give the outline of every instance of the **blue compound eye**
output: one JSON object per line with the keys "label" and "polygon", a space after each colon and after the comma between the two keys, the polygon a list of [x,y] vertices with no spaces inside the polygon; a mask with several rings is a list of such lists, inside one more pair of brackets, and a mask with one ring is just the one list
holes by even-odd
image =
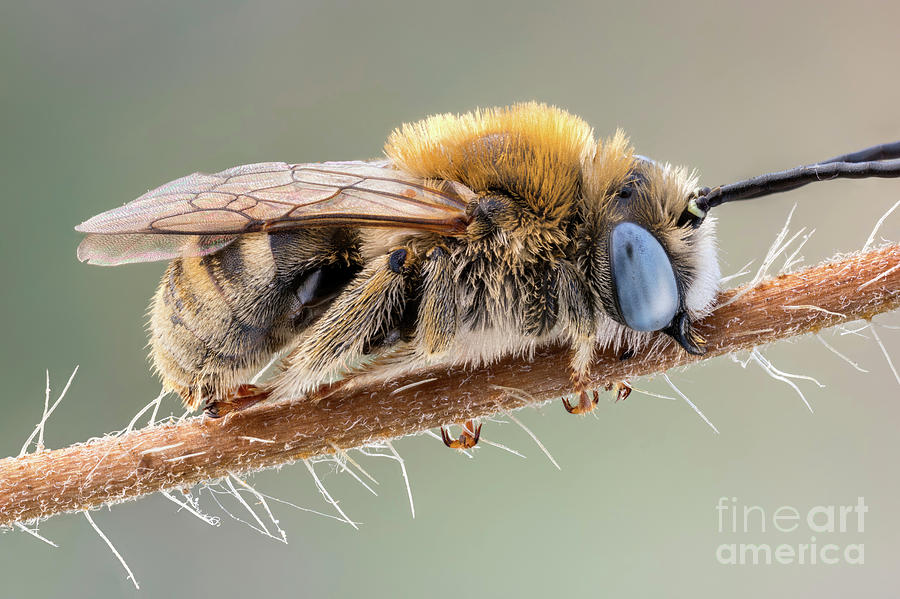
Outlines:
{"label": "blue compound eye", "polygon": [[661,244],[649,231],[633,223],[623,222],[613,229],[610,242],[612,270],[621,315],[628,327],[638,331],[656,331],[668,327],[678,310],[679,298],[675,277],[670,261]]}

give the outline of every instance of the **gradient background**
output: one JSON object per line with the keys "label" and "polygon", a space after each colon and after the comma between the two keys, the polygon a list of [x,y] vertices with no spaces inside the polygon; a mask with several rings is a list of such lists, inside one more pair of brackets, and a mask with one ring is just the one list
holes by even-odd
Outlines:
{"label": "gradient background", "polygon": [[[0,455],[15,454],[41,414],[45,367],[58,391],[76,363],[82,370],[46,429],[52,448],[121,428],[159,389],[147,370],[143,312],[164,266],[159,263],[105,270],[76,263],[74,224],[184,174],[267,160],[314,161],[375,157],[393,126],[431,114],[540,98],[584,116],[603,135],[624,126],[642,155],[700,167],[706,184],[722,183],[900,138],[899,9],[896,3],[770,2],[724,5],[720,2],[583,4],[446,2],[428,8],[418,1],[381,7],[336,2],[14,2],[0,5],[0,165],[2,176],[2,377]],[[635,394],[623,404],[602,403],[594,418],[569,418],[558,404],[519,413],[564,466],[557,472],[517,426],[487,424],[484,436],[524,451],[525,460],[484,445],[472,461],[420,436],[395,443],[407,462],[418,514],[412,520],[399,470],[393,461],[361,458],[382,483],[375,498],[346,476],[318,467],[328,488],[361,529],[273,503],[290,545],[275,542],[230,519],[204,495],[203,506],[223,522],[213,529],[157,496],[94,513],[94,518],[128,560],[146,597],[203,596],[533,597],[612,594],[750,597],[769,592],[825,597],[893,594],[900,551],[900,484],[896,475],[900,389],[873,340],[828,332],[826,339],[871,371],[861,375],[809,337],[764,350],[780,369],[817,376],[827,388],[799,382],[817,411],[812,416],[789,387],[722,357],[672,377],[722,431],[717,437],[685,404]],[[878,217],[900,196],[896,181],[864,181],[813,186],[787,196],[723,208],[720,223],[723,272],[761,258],[796,201],[795,225],[818,230],[802,253],[812,262],[861,247]],[[721,495],[764,507],[852,504],[862,495],[870,507],[865,532],[831,536],[833,543],[866,543],[864,566],[725,566],[715,563],[715,549],[720,542],[809,543],[809,534],[719,535],[714,507]],[[0,597],[118,597],[133,592],[118,563],[80,515],[68,515],[43,523],[40,532],[61,545],[55,550],[18,531],[0,535]],[[330,513],[302,464],[252,478],[262,492]],[[900,332],[880,329],[889,351],[900,361]],[[900,217],[893,215],[881,233],[900,237]],[[660,379],[636,381],[636,386],[666,393]],[[176,401],[167,399],[163,411],[181,414]],[[877,322],[900,324],[897,313]]]}

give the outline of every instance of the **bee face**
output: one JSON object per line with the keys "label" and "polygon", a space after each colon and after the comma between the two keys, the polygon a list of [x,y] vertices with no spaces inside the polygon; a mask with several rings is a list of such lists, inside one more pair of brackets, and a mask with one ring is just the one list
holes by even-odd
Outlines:
{"label": "bee face", "polygon": [[[597,207],[592,236],[598,238],[603,259],[594,281],[605,312],[618,323],[638,332],[664,331],[670,334],[690,353],[703,351],[683,330],[690,322],[706,314],[716,294],[719,274],[714,241],[715,220],[706,219],[697,225],[679,222],[697,185],[696,177],[683,169],[635,155],[628,172],[616,188],[616,178],[602,172],[609,180],[588,182],[584,202]],[[608,164],[610,157],[608,152],[601,154],[601,160]],[[586,168],[586,177],[599,176]],[[613,138],[607,145],[618,145],[618,138]]]}

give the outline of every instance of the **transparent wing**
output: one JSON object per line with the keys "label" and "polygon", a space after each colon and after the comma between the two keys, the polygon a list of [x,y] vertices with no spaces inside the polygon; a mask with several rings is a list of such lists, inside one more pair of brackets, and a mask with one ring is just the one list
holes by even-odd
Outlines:
{"label": "transparent wing", "polygon": [[468,219],[464,209],[474,194],[462,185],[446,182],[428,183],[393,168],[386,162],[360,162],[356,161],[307,164],[265,163],[240,166],[214,174],[195,173],[162,186],[121,207],[102,213],[77,226],[75,230],[89,234],[79,247],[79,259],[94,263],[112,264],[167,259],[181,255],[200,255],[217,251],[238,235],[251,232],[281,230],[313,226],[344,225],[409,228],[433,231],[447,235],[458,235],[464,232]]}
{"label": "transparent wing", "polygon": [[204,256],[218,251],[236,239],[236,235],[203,236],[160,234],[88,234],[78,247],[77,256],[80,261],[95,265],[110,266],[132,263],[165,260],[186,256]]}

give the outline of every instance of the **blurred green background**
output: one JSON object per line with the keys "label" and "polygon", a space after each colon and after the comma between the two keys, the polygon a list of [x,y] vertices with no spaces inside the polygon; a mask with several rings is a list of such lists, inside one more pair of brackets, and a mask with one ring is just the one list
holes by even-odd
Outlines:
{"label": "blurred green background", "polygon": [[[586,118],[603,135],[623,126],[642,154],[700,168],[706,184],[722,183],[900,138],[899,9],[895,2],[485,3],[205,2],[31,1],[0,4],[0,167],[2,174],[2,381],[0,455],[16,454],[42,411],[45,367],[57,392],[77,363],[82,367],[69,394],[47,425],[47,443],[55,448],[123,427],[159,389],[145,362],[144,310],[164,265],[148,264],[107,270],[76,263],[74,224],[184,174],[267,160],[314,161],[375,157],[393,126],[431,114],[536,99],[560,105]],[[827,340],[871,372],[858,373],[810,337],[764,350],[780,369],[816,376],[826,387],[798,381],[816,410],[811,415],[794,392],[751,364],[745,369],[724,357],[671,376],[721,430],[717,436],[683,403],[634,394],[625,403],[605,403],[586,420],[567,416],[558,404],[519,413],[563,465],[558,472],[516,425],[485,424],[485,437],[515,447],[527,460],[483,445],[471,461],[426,436],[398,441],[395,448],[406,457],[417,509],[413,520],[396,462],[359,457],[381,483],[376,498],[344,474],[318,466],[325,484],[361,529],[272,503],[290,544],[275,543],[228,517],[205,493],[200,503],[223,524],[211,528],[158,495],[93,514],[131,566],[146,597],[201,596],[624,596],[891,595],[897,586],[900,486],[896,473],[900,389],[871,336],[825,334]],[[836,182],[721,210],[722,272],[731,274],[751,259],[756,267],[796,201],[795,226],[817,229],[802,253],[812,262],[860,248],[879,216],[900,197],[897,181]],[[865,531],[832,535],[833,543],[865,543],[865,565],[718,565],[715,547],[724,542],[808,543],[810,534],[718,534],[716,504],[722,496],[764,507],[852,504],[862,495],[869,506]],[[134,592],[119,565],[82,516],[68,515],[43,523],[39,532],[61,545],[56,550],[18,531],[0,535],[0,597],[117,597]],[[302,464],[252,477],[261,492],[331,514]],[[879,329],[890,353],[900,362],[899,331]],[[672,394],[660,378],[634,382],[640,388]],[[883,236],[900,238],[900,216],[886,221]],[[181,414],[177,401],[167,398],[162,411]],[[900,324],[896,313],[876,321]],[[233,501],[225,507],[249,519]]]}

